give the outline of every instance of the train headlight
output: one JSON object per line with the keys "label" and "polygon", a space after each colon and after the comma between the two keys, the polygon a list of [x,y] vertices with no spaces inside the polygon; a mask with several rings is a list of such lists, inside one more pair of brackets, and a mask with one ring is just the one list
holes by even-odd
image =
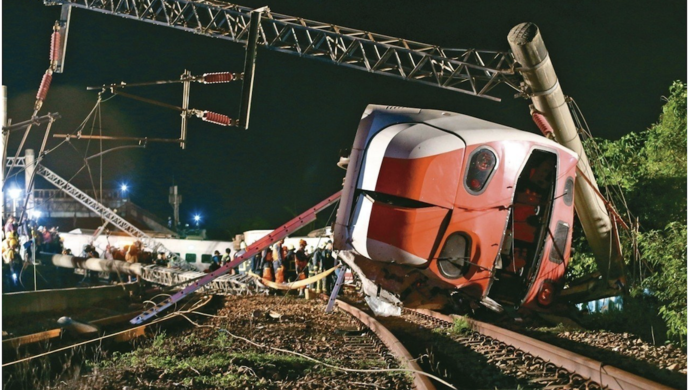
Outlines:
{"label": "train headlight", "polygon": [[465,179],[465,185],[470,193],[477,194],[482,192],[489,180],[497,163],[497,156],[489,149],[484,147],[473,152],[471,156],[467,173]]}
{"label": "train headlight", "polygon": [[544,281],[541,285],[538,293],[537,298],[539,305],[546,307],[551,305],[554,301],[556,289],[554,284],[550,281]]}

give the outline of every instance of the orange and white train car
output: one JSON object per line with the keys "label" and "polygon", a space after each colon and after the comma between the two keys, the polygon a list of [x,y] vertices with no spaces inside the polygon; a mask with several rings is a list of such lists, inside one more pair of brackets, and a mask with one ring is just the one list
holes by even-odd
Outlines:
{"label": "orange and white train car", "polygon": [[405,306],[438,308],[453,302],[478,302],[497,310],[508,307],[537,309],[548,307],[561,287],[570,252],[574,207],[574,184],[577,156],[574,152],[544,137],[464,115],[440,111],[370,105],[362,117],[349,159],[342,198],[334,231],[336,249],[353,252],[353,265],[365,278],[391,293]]}

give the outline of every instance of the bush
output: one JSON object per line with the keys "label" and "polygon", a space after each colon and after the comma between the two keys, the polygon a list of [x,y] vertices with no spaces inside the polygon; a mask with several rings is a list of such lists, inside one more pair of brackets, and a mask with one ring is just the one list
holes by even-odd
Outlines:
{"label": "bush", "polygon": [[[631,271],[629,277],[630,291],[634,297],[649,293],[657,300],[659,314],[667,327],[667,336],[674,342],[683,346],[687,344],[687,220],[687,84],[676,80],[672,85],[658,122],[645,131],[628,134],[616,141],[600,140],[586,142],[585,147],[594,162],[606,161],[607,164],[593,165],[599,186],[603,189],[618,188],[627,200],[625,204],[617,204],[619,210],[627,209],[640,220],[640,233],[627,233],[621,238],[628,266]],[[575,241],[568,278],[572,279],[590,272],[592,268],[592,256],[586,249],[585,243]],[[633,262],[632,242],[637,242],[640,256],[638,264]]]}

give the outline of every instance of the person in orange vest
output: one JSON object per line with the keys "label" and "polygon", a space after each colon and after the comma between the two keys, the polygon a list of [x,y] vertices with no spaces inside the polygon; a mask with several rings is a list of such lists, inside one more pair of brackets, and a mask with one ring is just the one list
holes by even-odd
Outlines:
{"label": "person in orange vest", "polygon": [[284,255],[282,243],[285,242],[281,240],[274,246],[273,251],[273,259],[272,263],[274,272],[275,280],[276,283],[285,283],[285,268],[283,263]]}
{"label": "person in orange vest", "polygon": [[262,274],[262,278],[271,282],[275,281],[275,278],[273,270],[273,253],[271,248],[269,248],[264,251],[265,252],[264,259]]}
{"label": "person in orange vest", "polygon": [[[295,262],[296,280],[302,280],[308,278],[308,270],[309,258],[306,252],[306,247],[307,243],[305,240],[301,239],[299,243],[299,249],[295,253]],[[305,287],[301,287],[299,295],[303,296]]]}

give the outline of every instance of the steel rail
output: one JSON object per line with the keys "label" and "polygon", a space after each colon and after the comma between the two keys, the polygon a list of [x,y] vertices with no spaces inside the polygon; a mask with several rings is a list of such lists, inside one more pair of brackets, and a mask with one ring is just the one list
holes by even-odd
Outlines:
{"label": "steel rail", "polygon": [[[145,335],[148,328],[157,325],[166,325],[184,318],[180,314],[188,313],[185,310],[178,313],[171,313],[163,317],[157,319],[147,324],[140,325],[113,333],[107,334],[88,340],[31,356],[10,362],[2,364],[3,369],[10,366],[44,356],[72,349],[78,347],[96,342],[101,342],[106,339],[111,339],[115,342],[126,342]],[[197,301],[194,310],[197,310],[207,305],[212,300],[212,296],[208,296]],[[106,320],[112,320],[115,318],[107,318]]]}
{"label": "steel rail", "polygon": [[357,319],[375,333],[378,337],[386,346],[408,369],[413,370],[414,380],[414,385],[417,390],[434,390],[435,387],[428,377],[417,372],[423,371],[408,351],[398,339],[383,325],[372,317],[357,308],[346,303],[340,300],[336,301],[338,308],[346,312]]}
{"label": "steel rail", "polygon": [[[61,337],[62,335],[62,328],[57,328],[49,330],[3,340],[2,345],[3,349],[10,348],[17,348],[21,346],[34,343]],[[132,316],[136,315],[141,311],[136,311],[123,314],[119,314],[87,322],[92,325],[107,326],[127,322]]]}
{"label": "steel rail", "polygon": [[[649,389],[666,390],[672,390],[672,388],[652,381],[607,364],[572,352],[509,330],[504,329],[497,326],[470,319],[464,318],[474,331],[495,339],[563,368],[569,371],[580,375],[598,383],[603,387],[613,390],[645,390]],[[454,323],[454,318],[460,317],[454,315],[450,316],[425,309],[406,309],[450,324]]]}

